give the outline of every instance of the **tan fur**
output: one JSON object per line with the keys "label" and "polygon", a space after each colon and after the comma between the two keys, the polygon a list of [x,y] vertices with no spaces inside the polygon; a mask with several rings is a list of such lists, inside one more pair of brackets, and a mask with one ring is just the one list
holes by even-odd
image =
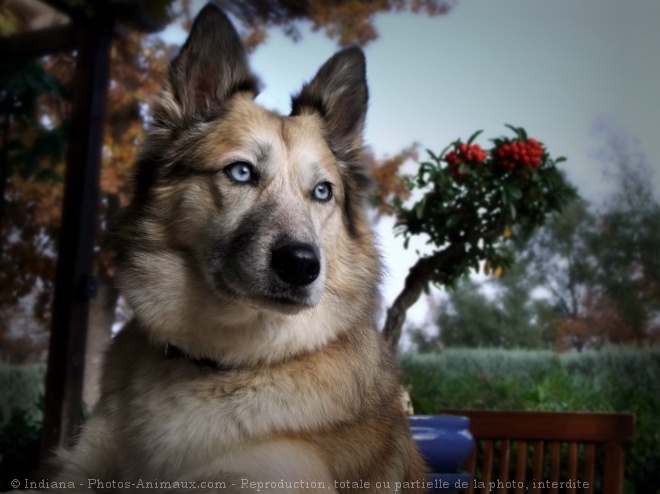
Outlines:
{"label": "tan fur", "polygon": [[[299,96],[299,110],[284,118],[255,105],[251,91],[230,92],[231,80],[208,89],[207,74],[199,69],[183,92],[177,77],[195,63],[195,51],[183,48],[155,113],[158,117],[143,151],[142,173],[149,177],[120,222],[118,286],[135,311],[136,318],[115,338],[105,361],[100,403],[71,452],[60,453],[58,481],[130,482],[136,491],[140,482],[197,482],[197,486],[155,485],[159,491],[267,492],[355,492],[359,483],[362,492],[423,492],[425,467],[413,443],[400,402],[400,384],[394,359],[373,327],[380,263],[363,209],[360,156],[363,115],[351,113],[336,96],[351,90],[345,78],[365,70],[356,52],[346,52],[327,64]],[[297,291],[272,287],[270,256],[281,239],[314,245],[319,254],[320,272],[315,280]],[[259,174],[259,181],[249,185],[233,183],[225,171],[234,162],[250,163]],[[212,10],[193,32],[191,46],[201,46],[202,35],[215,32],[203,26],[204,21],[224,30],[228,21]],[[331,182],[333,195],[327,203],[314,200],[310,194],[318,183]],[[327,113],[306,107],[318,97],[328,97]],[[217,98],[221,105],[220,117],[206,118]],[[166,356],[166,345],[176,345],[185,356]],[[226,368],[201,365],[197,359],[210,359]],[[248,71],[241,65],[231,73],[244,78]],[[202,489],[202,481],[223,483]],[[267,488],[249,482],[277,482]],[[291,303],[278,302],[281,290]]]}

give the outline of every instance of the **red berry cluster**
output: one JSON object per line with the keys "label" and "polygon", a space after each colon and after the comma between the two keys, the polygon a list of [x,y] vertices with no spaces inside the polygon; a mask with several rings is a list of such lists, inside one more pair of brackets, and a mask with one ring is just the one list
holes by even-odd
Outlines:
{"label": "red berry cluster", "polygon": [[512,170],[521,166],[527,166],[535,169],[540,166],[542,157],[544,153],[542,145],[536,140],[532,138],[525,141],[520,141],[505,143],[498,148],[495,153],[500,162],[504,168]]}
{"label": "red berry cluster", "polygon": [[460,143],[455,145],[454,150],[450,151],[445,157],[445,161],[451,166],[457,167],[461,162],[468,163],[482,163],[487,157],[487,152],[483,151],[478,144],[464,144]]}
{"label": "red berry cluster", "polygon": [[465,175],[459,171],[460,163],[481,163],[485,161],[488,155],[478,144],[467,144],[459,143],[454,146],[454,149],[447,154],[443,159],[449,164],[448,169],[455,177],[459,178]]}

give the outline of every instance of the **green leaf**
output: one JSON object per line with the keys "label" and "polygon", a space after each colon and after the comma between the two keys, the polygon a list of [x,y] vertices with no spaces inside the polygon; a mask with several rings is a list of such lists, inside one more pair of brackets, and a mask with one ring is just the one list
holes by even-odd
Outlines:
{"label": "green leaf", "polygon": [[436,168],[436,164],[426,161],[421,163],[419,169],[418,173],[421,177],[424,173],[428,173],[432,175]]}
{"label": "green leaf", "polygon": [[449,230],[449,229],[453,228],[456,224],[458,224],[461,218],[458,214],[448,216],[445,220],[445,229]]}
{"label": "green leaf", "polygon": [[421,201],[416,204],[415,209],[415,213],[417,217],[417,219],[422,219],[426,202],[426,197],[424,197]]}
{"label": "green leaf", "polygon": [[460,163],[458,170],[459,173],[465,175],[469,174],[471,173],[471,169],[464,163]]}
{"label": "green leaf", "polygon": [[431,149],[426,149],[427,154],[436,162],[439,162],[441,157],[443,153],[440,154],[440,156],[436,156]]}
{"label": "green leaf", "polygon": [[483,133],[483,130],[479,130],[477,131],[471,135],[467,142],[468,144],[472,144],[473,141],[482,133]]}
{"label": "green leaf", "polygon": [[504,190],[506,191],[506,194],[510,199],[515,201],[521,199],[523,195],[522,191],[517,187],[511,184],[507,183],[503,183]]}
{"label": "green leaf", "polygon": [[440,154],[437,160],[438,162],[439,163],[442,159],[447,151],[453,147],[452,143],[444,148],[443,149]]}
{"label": "green leaf", "polygon": [[545,177],[547,185],[552,188],[556,188],[563,185],[563,179],[561,174],[554,168],[550,168],[545,171]]}

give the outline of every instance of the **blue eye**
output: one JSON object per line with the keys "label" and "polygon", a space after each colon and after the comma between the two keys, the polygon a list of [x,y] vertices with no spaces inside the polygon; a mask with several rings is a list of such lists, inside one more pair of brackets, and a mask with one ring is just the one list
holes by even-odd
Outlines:
{"label": "blue eye", "polygon": [[252,165],[246,162],[235,162],[226,167],[225,171],[229,178],[238,183],[247,183],[254,182],[256,177],[254,169]]}
{"label": "blue eye", "polygon": [[320,202],[325,202],[329,201],[332,197],[332,185],[328,182],[324,182],[317,184],[313,191],[313,198]]}

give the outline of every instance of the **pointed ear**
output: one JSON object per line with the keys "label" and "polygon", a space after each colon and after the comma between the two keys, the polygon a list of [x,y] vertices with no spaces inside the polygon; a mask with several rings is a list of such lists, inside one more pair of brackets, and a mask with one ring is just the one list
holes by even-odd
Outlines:
{"label": "pointed ear", "polygon": [[227,17],[217,6],[209,3],[200,12],[193,23],[189,37],[175,59],[171,62],[165,91],[170,93],[181,117],[207,118],[217,113],[228,98],[237,91],[251,91],[257,93],[257,80],[249,71],[245,50],[236,31]]}
{"label": "pointed ear", "polygon": [[338,52],[323,65],[310,83],[304,85],[300,93],[292,99],[292,116],[314,111],[318,112],[326,123],[327,139],[334,153],[342,160],[352,161],[357,158],[356,153],[360,155],[363,143],[362,135],[364,127],[368,96],[365,58],[362,50],[356,47],[351,47]]}

